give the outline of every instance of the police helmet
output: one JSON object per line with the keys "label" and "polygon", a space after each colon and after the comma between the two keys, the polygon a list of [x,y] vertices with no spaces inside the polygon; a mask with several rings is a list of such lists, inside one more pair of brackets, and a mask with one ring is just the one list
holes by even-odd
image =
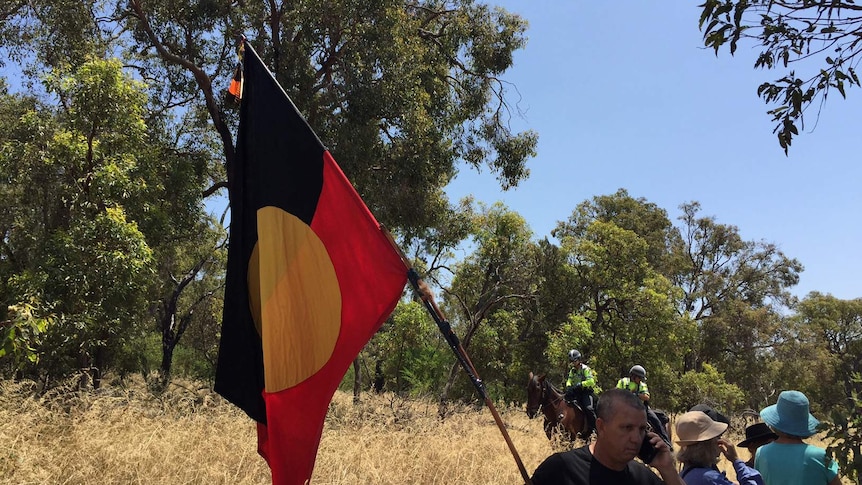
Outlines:
{"label": "police helmet", "polygon": [[573,349],[569,351],[569,357],[570,361],[574,362],[575,361],[582,360],[582,355],[577,349]]}
{"label": "police helmet", "polygon": [[646,372],[644,367],[640,365],[634,365],[630,370],[630,375],[639,377],[642,379],[646,380]]}

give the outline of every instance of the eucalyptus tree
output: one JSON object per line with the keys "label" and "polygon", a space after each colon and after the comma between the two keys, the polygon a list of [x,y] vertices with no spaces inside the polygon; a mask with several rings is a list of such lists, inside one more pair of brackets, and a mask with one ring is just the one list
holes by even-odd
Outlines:
{"label": "eucalyptus tree", "polygon": [[725,414],[730,415],[736,414],[744,409],[744,392],[737,385],[727,382],[728,380],[717,368],[705,363],[701,371],[688,371],[682,374],[677,384],[671,391],[672,409],[685,410],[689,409],[696,404],[707,404]]}
{"label": "eucalyptus tree", "polygon": [[700,5],[701,11],[699,25],[704,34],[704,45],[714,49],[716,56],[722,48],[727,48],[733,56],[741,42],[752,44],[760,49],[753,68],[784,69],[784,73],[779,79],[762,83],[757,89],[757,94],[772,108],[767,112],[775,123],[775,130],[780,146],[787,152],[794,136],[804,127],[804,113],[813,106],[818,117],[819,110],[829,94],[837,91],[844,99],[848,88],[861,85],[855,69],[861,53],[862,18],[859,14],[860,7],[852,0],[813,0],[791,1],[757,0],[706,0]]}
{"label": "eucalyptus tree", "polygon": [[[665,210],[643,198],[634,198],[623,188],[612,194],[599,195],[579,203],[565,222],[561,220],[551,234],[562,243],[555,249],[567,263],[555,270],[558,274],[550,281],[564,281],[563,287],[549,295],[552,302],[556,293],[563,298],[557,298],[556,327],[547,329],[550,339],[545,354],[551,367],[566,369],[566,351],[575,345],[591,353],[599,351],[593,345],[596,332],[603,324],[608,305],[601,303],[606,286],[596,271],[589,277],[590,264],[583,254],[574,254],[573,251],[587,250],[589,240],[596,237],[600,226],[593,224],[600,222],[608,224],[607,244],[624,233],[616,230],[632,232],[626,236],[630,242],[638,245],[645,259],[640,275],[646,268],[665,275],[670,271],[673,245],[678,245],[679,237]],[[614,385],[619,374],[628,370],[632,356],[617,353],[615,357],[604,355],[590,365],[601,365],[601,379],[605,385]],[[672,325],[675,319],[671,317],[661,325]],[[585,308],[591,308],[588,321],[585,312]],[[627,244],[617,240],[611,244]],[[598,339],[605,337],[600,332]]]}
{"label": "eucalyptus tree", "polygon": [[596,196],[579,204],[568,219],[559,223],[552,233],[556,238],[583,237],[591,224],[595,221],[613,222],[618,227],[632,231],[647,243],[646,255],[648,264],[653,268],[668,277],[674,273],[674,261],[682,242],[678,231],[669,218],[666,210],[643,198],[634,198],[626,190],[621,188],[614,194]]}
{"label": "eucalyptus tree", "polygon": [[[257,2],[217,0],[202,2],[179,2],[163,0],[118,2],[33,0],[5,5],[0,35],[12,41],[4,47],[12,60],[24,64],[32,79],[51,68],[71,69],[84,62],[87,54],[105,58],[120,55],[126,70],[145,83],[150,102],[145,120],[172,154],[184,157],[193,169],[195,184],[202,175],[208,184],[200,189],[198,203],[212,196],[224,197],[234,156],[232,133],[237,121],[236,101],[224,94],[236,65],[237,36],[245,33],[347,173],[378,218],[402,236],[407,245],[430,234],[428,227],[442,227],[452,209],[442,189],[456,174],[458,164],[488,169],[505,189],[516,185],[528,175],[526,160],[535,153],[536,134],[511,132],[507,119],[517,114],[509,99],[503,73],[512,65],[512,53],[523,46],[526,23],[518,16],[467,0],[444,2]],[[163,283],[149,297],[162,330],[164,351],[182,334],[167,326],[182,319],[183,310],[171,314],[185,278],[206,258],[189,242],[189,257],[177,257],[170,248],[152,243],[159,278]],[[167,243],[202,226],[198,217],[185,230],[178,230],[160,240]],[[206,237],[208,246],[217,247],[217,239]],[[158,234],[145,232],[150,242]]]}
{"label": "eucalyptus tree", "polygon": [[862,475],[862,438],[859,427],[862,403],[859,398],[862,381],[860,377],[860,345],[862,334],[862,299],[843,300],[827,294],[812,291],[799,303],[796,315],[789,316],[783,329],[783,344],[774,350],[778,373],[778,389],[800,389],[811,397],[812,413],[824,417],[829,454],[839,463],[842,475],[850,477],[857,483]]}
{"label": "eucalyptus tree", "polygon": [[512,115],[501,74],[512,65],[512,52],[524,45],[525,22],[517,16],[468,0],[437,2],[388,0],[362,3],[348,1],[238,2],[222,0],[187,4],[164,0],[147,1],[132,0],[123,19],[134,34],[134,48],[144,64],[161,66],[175,85],[186,84],[186,91],[206,111],[222,143],[229,179],[233,152],[227,105],[223,104],[218,87],[226,88],[232,71],[237,35],[244,33],[332,153],[380,221],[410,237],[435,224],[448,203],[441,189],[455,176],[457,163],[489,168],[504,188],[515,186],[528,175],[525,162],[533,154],[537,137],[531,132],[515,134],[508,128],[507,118]]}
{"label": "eucalyptus tree", "polygon": [[[124,207],[130,220],[138,225],[153,253],[154,277],[143,291],[141,308],[149,310],[148,318],[156,320],[161,343],[161,368],[164,379],[170,376],[172,355],[182,336],[193,320],[208,321],[212,318],[200,318],[204,307],[212,311],[223,270],[223,256],[219,250],[224,239],[219,223],[205,214],[202,200],[224,177],[224,166],[217,139],[194,102],[195,96],[188,92],[189,84],[175,82],[179,77],[174,70],[159,70],[141,62],[134,48],[122,49],[133,45],[125,29],[126,8],[97,1],[50,1],[32,0],[10,8],[0,32],[11,40],[4,47],[27,77],[21,84],[35,87],[47,72],[72,71],[90,59],[124,55],[124,72],[144,81],[137,86],[150,94],[145,108],[138,114],[146,127],[149,151],[137,154],[136,176],[142,181],[137,191],[125,194]],[[130,350],[144,353],[145,331],[137,345],[126,345]],[[42,97],[48,104],[55,101],[51,89]],[[128,362],[151,358],[141,356]]]}
{"label": "eucalyptus tree", "polygon": [[[473,357],[480,375],[487,380],[503,383],[502,388],[513,378],[522,383],[525,373],[515,360],[515,350],[524,309],[535,296],[538,288],[535,279],[535,245],[531,240],[532,233],[522,217],[499,203],[489,206],[480,203],[474,222],[474,229],[471,242],[472,250],[464,259],[454,265],[451,284],[444,288],[444,307],[463,346]],[[451,367],[447,380],[440,397],[443,402],[447,399],[458,375],[459,365],[455,362]]]}
{"label": "eucalyptus tree", "polygon": [[15,163],[15,155],[20,152],[19,145],[33,138],[40,138],[44,143],[44,137],[35,137],[29,130],[28,124],[20,121],[29,119],[36,127],[49,121],[37,113],[38,100],[30,96],[9,95],[4,80],[0,79],[0,179],[0,202],[5,208],[0,214],[0,360],[7,371],[19,372],[28,363],[35,364],[39,357],[39,346],[53,319],[53,315],[43,309],[39,292],[28,288],[29,284],[24,276],[19,274],[22,267],[35,266],[27,261],[31,255],[21,249],[33,243],[20,227],[38,211],[36,206],[20,203],[27,198],[28,186],[16,182],[24,179],[25,175]]}
{"label": "eucalyptus tree", "polygon": [[448,370],[452,362],[452,353],[435,324],[420,301],[400,302],[390,319],[368,346],[363,350],[363,354],[371,356],[376,368],[373,371],[369,369],[365,374],[374,375],[373,387],[379,391],[385,390],[421,397],[430,396],[445,384]]}
{"label": "eucalyptus tree", "polygon": [[234,105],[220,94],[233,73],[236,36],[244,33],[332,153],[379,220],[401,234],[405,243],[435,235],[426,228],[444,227],[451,211],[443,189],[456,174],[456,164],[488,168],[506,189],[516,185],[528,175],[526,160],[535,153],[536,135],[531,132],[513,134],[507,124],[512,113],[501,74],[512,65],[512,52],[524,45],[525,22],[517,16],[470,1],[426,2],[381,1],[363,4],[349,1],[249,2],[214,1],[179,5],[174,1],[130,1],[126,12],[116,15],[134,36],[128,52],[134,52],[147,78],[157,78],[158,71],[166,73],[171,93],[188,93],[197,114],[206,113],[222,147],[228,181],[215,181],[207,195],[229,185],[233,152],[231,129],[235,120]]}
{"label": "eucalyptus tree", "polygon": [[11,227],[5,224],[3,244],[5,303],[12,305],[30,300],[38,301],[37,313],[54,317],[43,344],[43,376],[47,373],[63,374],[74,368],[103,368],[116,344],[132,332],[145,306],[145,290],[151,274],[152,251],[136,223],[128,217],[124,202],[142,189],[136,172],[139,161],[148,151],[146,127],[142,119],[146,97],[139,84],[123,76],[118,62],[93,59],[71,72],[57,72],[46,80],[47,89],[60,100],[56,109],[33,100],[14,104],[19,110],[17,119],[3,118],[4,126],[0,166]]}
{"label": "eucalyptus tree", "polygon": [[[146,263],[134,261],[135,251],[129,250],[129,272],[137,271],[140,278],[132,289],[120,283],[130,275],[111,280],[111,272],[86,262],[82,275],[95,270],[80,293],[63,295],[60,306],[45,298],[43,286],[6,292],[14,306],[37,298],[36,313],[54,314],[56,322],[41,351],[54,355],[52,374],[62,374],[81,367],[102,371],[120,350],[120,341],[127,350],[137,347],[128,343],[146,335],[146,309],[159,320],[163,338],[162,366],[165,376],[170,372],[170,356],[186,326],[191,306],[181,302],[181,290],[191,282],[198,286],[209,280],[200,274],[205,261],[209,272],[217,278],[222,270],[214,249],[218,244],[218,223],[207,219],[200,199],[208,174],[208,156],[200,141],[169,131],[164,116],[157,115],[145,93],[146,85],[124,73],[120,62],[99,60],[95,55],[60,64],[42,76],[46,95],[41,102],[37,97],[6,96],[2,105],[10,110],[23,99],[29,99],[30,107],[4,122],[9,138],[6,147],[9,193],[23,198],[18,208],[26,214],[63,214],[37,223],[46,234],[27,236],[50,241],[59,238],[51,235],[69,225],[82,228],[77,218],[98,222],[109,214],[111,223],[127,225],[130,237],[141,238],[140,258],[146,255]],[[58,265],[57,255],[65,253],[65,249],[40,250],[35,243],[10,249],[16,261],[29,261],[7,269],[5,276],[19,282],[30,277],[27,264],[45,271]],[[97,295],[123,288],[130,292],[122,298],[127,304],[117,306],[105,305]],[[68,332],[74,332],[82,350],[78,361],[70,360],[62,345],[69,342]],[[103,311],[81,322],[70,307],[100,305]],[[75,258],[103,261],[97,245],[83,244]],[[6,248],[11,248],[31,222],[3,225],[18,230],[5,238]],[[197,293],[210,294],[222,284],[218,280],[207,283],[209,289]],[[107,227],[90,228],[106,237],[112,233]],[[80,329],[94,327],[109,329],[93,334]],[[42,192],[43,197],[35,198],[32,192]],[[65,248],[74,246],[74,241],[66,241]]]}
{"label": "eucalyptus tree", "polygon": [[[717,223],[713,217],[699,217],[700,205],[695,202],[682,205],[681,232],[684,243],[684,257],[677,259],[682,263],[672,281],[685,293],[679,303],[679,314],[697,323],[700,335],[697,346],[686,359],[686,370],[698,369],[703,362],[719,362],[747,348],[763,347],[771,342],[776,322],[768,316],[792,304],[794,300],[788,289],[797,284],[802,265],[796,260],[788,257],[773,243],[744,241],[736,227]],[[761,324],[753,332],[740,334],[734,330],[740,304],[751,310],[766,308],[772,310],[748,322]],[[758,342],[747,341],[752,336],[757,337]]]}
{"label": "eucalyptus tree", "polygon": [[[650,374],[667,382],[677,365],[676,349],[660,358],[656,345],[683,344],[691,337],[688,322],[667,311],[669,303],[672,307],[679,295],[668,279],[673,274],[677,249],[682,245],[679,233],[670,220],[665,210],[643,198],[634,198],[623,188],[612,194],[596,196],[579,204],[567,220],[559,222],[553,233],[560,241],[561,247],[577,277],[578,284],[571,285],[569,295],[576,303],[572,314],[587,320],[588,328],[586,334],[576,332],[568,335],[597,359],[592,365],[600,369],[605,385],[612,385],[636,362],[650,367]],[[617,340],[626,326],[631,326],[632,334]],[[558,332],[555,337],[558,341],[567,334]]]}
{"label": "eucalyptus tree", "polygon": [[[354,363],[354,395],[358,396],[360,387],[363,383],[360,375],[363,358],[370,357],[374,363],[374,388],[379,391],[385,386],[389,390],[419,394],[441,387],[435,384],[443,382],[445,369],[437,375],[441,362],[446,368],[451,362],[451,352],[444,348],[441,356],[439,347],[446,344],[427,311],[423,310],[417,314],[417,309],[422,309],[418,295],[410,291],[413,298],[408,304],[401,303]],[[421,231],[421,237],[413,238],[405,249],[415,269],[429,287],[438,289],[446,286],[451,282],[452,270],[450,265],[457,259],[456,250],[472,233],[476,216],[472,197],[466,197],[458,203],[442,211],[436,224]],[[428,335],[428,324],[433,328]]]}
{"label": "eucalyptus tree", "polygon": [[527,371],[548,375],[555,383],[565,378],[568,362],[568,351],[578,339],[574,338],[567,338],[556,343],[553,336],[561,333],[561,329],[571,324],[571,316],[585,298],[586,290],[573,268],[568,263],[567,254],[558,246],[554,244],[546,237],[538,241],[534,253],[536,272],[534,277],[537,288],[535,297],[529,301],[523,311],[523,320],[517,336],[519,351],[524,355],[521,359]]}
{"label": "eucalyptus tree", "polygon": [[676,314],[675,305],[680,293],[669,280],[651,266],[648,259],[649,247],[647,241],[631,230],[621,228],[611,221],[593,220],[580,235],[566,234],[560,238],[561,247],[578,281],[577,291],[584,295],[572,315],[572,322],[583,322],[570,328],[577,332],[571,335],[573,345],[579,345],[590,359],[591,366],[597,369],[602,385],[614,385],[619,376],[626,374],[631,365],[638,363],[649,367],[651,385],[656,387],[659,392],[672,386],[675,372],[681,367],[684,348],[692,344],[693,336],[690,323]]}
{"label": "eucalyptus tree", "polygon": [[50,68],[57,68],[65,65],[74,68],[86,61],[86,56],[105,48],[104,38],[100,35],[99,16],[97,11],[101,2],[92,0],[10,0],[4,2],[0,9],[0,37],[3,41],[3,48],[10,62],[18,64],[21,69],[29,75],[31,85],[38,87],[39,74]]}
{"label": "eucalyptus tree", "polygon": [[826,360],[833,362],[834,367],[831,373],[819,376],[818,383],[822,386],[820,395],[824,398],[829,397],[828,401],[846,406],[850,404],[854,395],[858,395],[861,390],[858,383],[848,377],[862,373],[862,298],[847,300],[838,299],[831,295],[812,292],[801,301],[797,308],[797,316],[799,323],[809,329],[814,343],[821,347],[826,355]]}
{"label": "eucalyptus tree", "polygon": [[[705,369],[707,362],[731,383],[737,386],[744,393],[746,408],[759,409],[774,401],[774,394],[782,382],[791,383],[782,378],[782,364],[776,357],[776,351],[790,341],[788,316],[782,314],[782,309],[771,305],[753,306],[739,299],[732,299],[722,303],[721,310],[707,319],[707,323],[700,328],[699,341],[701,346],[710,350],[708,359],[704,358],[703,365],[699,369]],[[799,378],[794,385],[801,386],[805,379]],[[695,371],[690,369],[689,374],[694,375]]]}
{"label": "eucalyptus tree", "polygon": [[[213,173],[224,173],[213,166],[222,166],[206,133],[192,123],[180,123],[168,113],[159,112],[161,103],[149,103],[146,119],[152,142],[149,156],[140,165],[140,175],[146,181],[139,198],[129,201],[130,213],[138,223],[154,253],[155,275],[148,291],[149,317],[160,337],[161,347],[159,368],[163,385],[170,379],[174,351],[192,325],[207,326],[196,330],[197,336],[212,335],[217,331],[218,319],[213,319],[212,312],[220,313],[224,280],[227,236],[221,221],[206,212],[204,194],[213,184]],[[202,357],[212,349],[200,348]]]}

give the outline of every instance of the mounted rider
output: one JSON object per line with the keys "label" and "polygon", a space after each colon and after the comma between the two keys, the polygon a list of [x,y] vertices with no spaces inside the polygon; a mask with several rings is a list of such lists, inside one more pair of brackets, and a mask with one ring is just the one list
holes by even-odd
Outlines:
{"label": "mounted rider", "polygon": [[587,427],[581,434],[584,439],[588,439],[595,428],[596,416],[594,405],[595,405],[597,386],[593,370],[583,363],[583,355],[577,350],[573,349],[569,351],[569,358],[571,366],[566,383],[565,401],[573,407],[576,403],[583,410],[587,420]]}
{"label": "mounted rider", "polygon": [[630,368],[629,377],[624,377],[619,380],[616,387],[622,389],[628,390],[641,399],[646,409],[648,422],[653,429],[672,449],[672,445],[666,431],[665,424],[649,406],[650,394],[646,382],[646,371],[644,367],[640,365],[635,365]]}

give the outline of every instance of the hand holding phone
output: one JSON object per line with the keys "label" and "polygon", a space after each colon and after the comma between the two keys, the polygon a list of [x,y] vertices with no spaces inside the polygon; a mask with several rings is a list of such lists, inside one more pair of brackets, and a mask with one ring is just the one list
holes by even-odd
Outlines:
{"label": "hand holding phone", "polygon": [[658,453],[658,451],[651,441],[652,437],[648,431],[644,437],[639,451],[637,456],[644,462],[642,463],[648,464],[655,458]]}

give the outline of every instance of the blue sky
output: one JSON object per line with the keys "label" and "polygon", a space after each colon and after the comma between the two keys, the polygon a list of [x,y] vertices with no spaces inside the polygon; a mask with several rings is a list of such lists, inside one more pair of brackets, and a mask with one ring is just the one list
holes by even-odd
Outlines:
{"label": "blue sky", "polygon": [[529,162],[531,176],[517,188],[503,193],[492,175],[464,168],[446,190],[453,201],[469,193],[487,203],[501,201],[526,219],[537,239],[544,237],[582,201],[625,188],[632,197],[641,197],[665,209],[674,223],[681,214],[680,203],[700,201],[702,216],[713,216],[719,223],[737,226],[744,239],[774,243],[788,256],[799,260],[805,268],[793,293],[800,297],[817,290],[843,299],[862,298],[862,258],[859,253],[862,167],[857,158],[861,89],[849,89],[846,101],[835,92],[823,108],[818,122],[814,110],[809,110],[804,133],[795,138],[788,157],[777,144],[767,106],[756,95],[758,84],[784,76],[784,71],[753,70],[757,49],[753,43],[741,44],[735,57],[703,48],[696,3],[678,2],[599,2],[547,0],[510,0],[493,2],[529,20],[527,47],[515,53],[515,66],[502,76],[509,84],[509,98],[524,114],[511,119],[512,130],[534,129],[539,135],[538,155]]}

